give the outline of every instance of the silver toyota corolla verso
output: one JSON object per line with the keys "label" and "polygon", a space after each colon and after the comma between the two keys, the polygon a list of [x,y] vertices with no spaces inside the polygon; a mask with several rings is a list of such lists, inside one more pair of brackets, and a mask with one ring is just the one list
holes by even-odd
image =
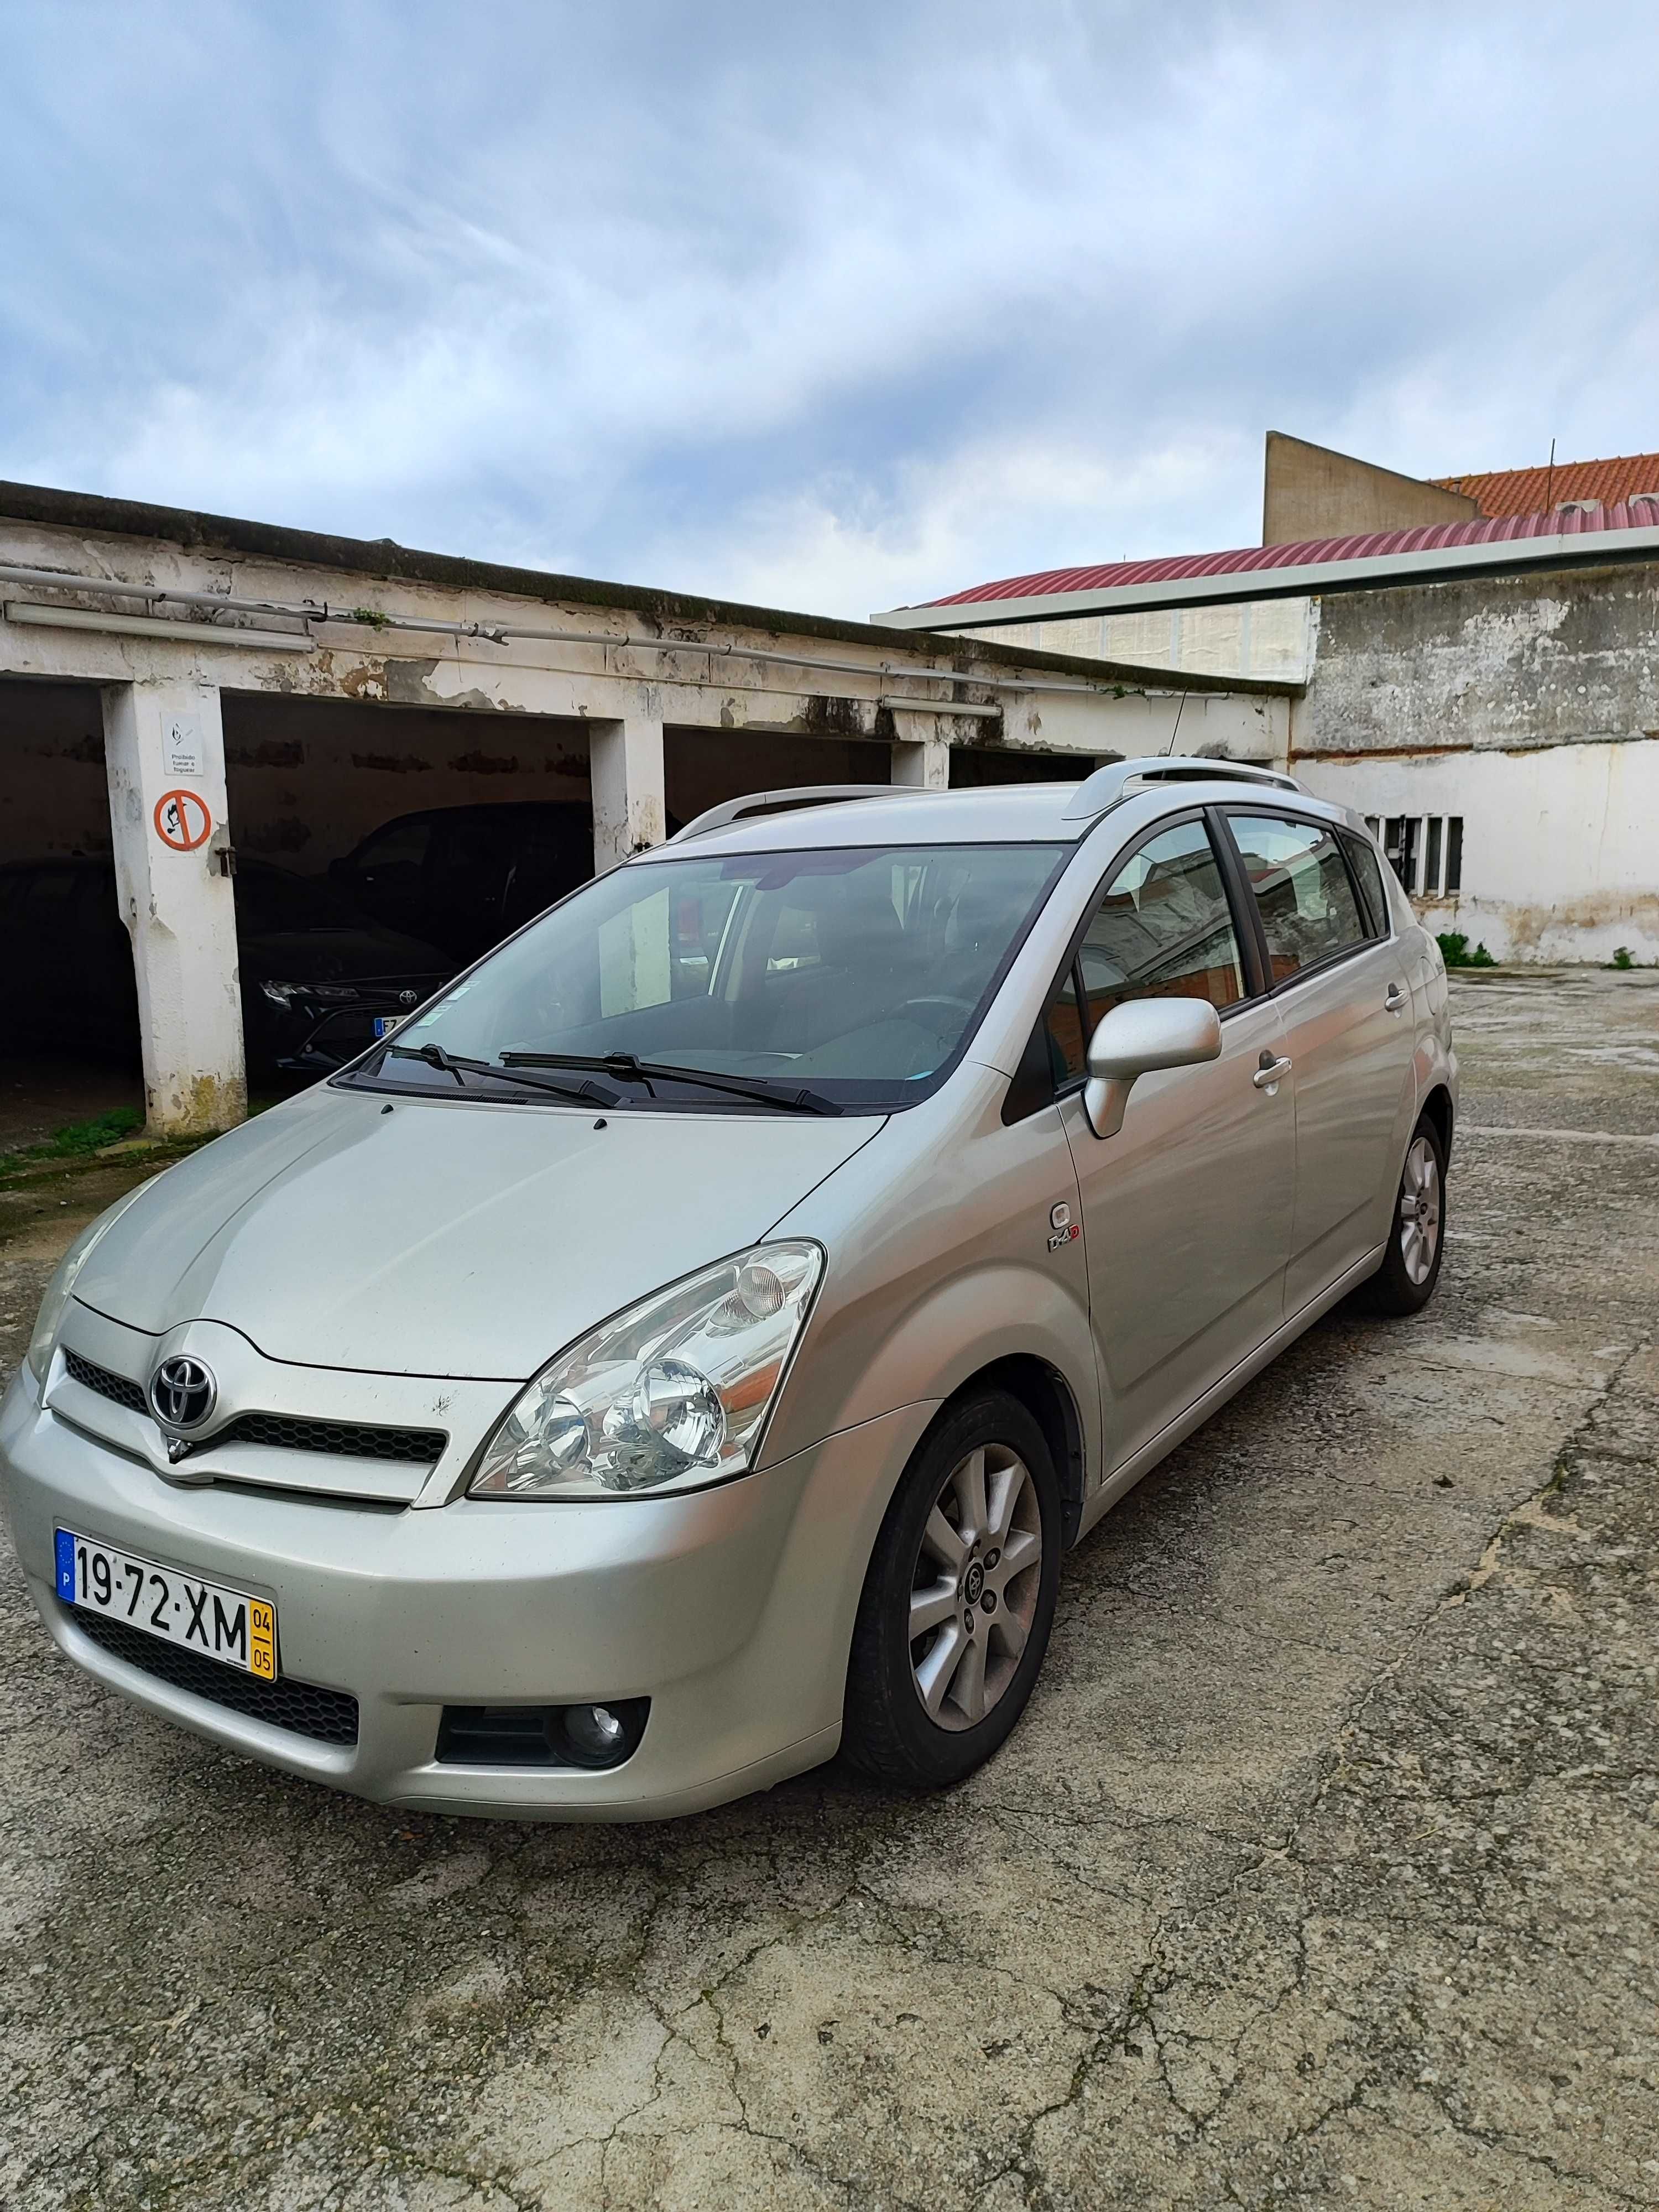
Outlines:
{"label": "silver toyota corolla verso", "polygon": [[1384,1313],[1415,1312],[1436,1288],[1456,1085],[1443,963],[1361,823],[1280,775],[1213,761],[1153,760],[1105,767],[1081,784],[950,792],[849,788],[769,793],[718,808],[535,921],[345,1071],[201,1151],[110,1210],[67,1254],[0,1413],[0,1461],[18,1554],[49,1632],[76,1663],[157,1713],[289,1771],[403,1805],[581,1819],[659,1816],[715,1804],[845,1752],[871,1775],[906,1785],[948,1784],[994,1752],[1029,1699],[1049,1638],[1061,1554],[1143,1474],[1338,1298],[1362,1285]]}

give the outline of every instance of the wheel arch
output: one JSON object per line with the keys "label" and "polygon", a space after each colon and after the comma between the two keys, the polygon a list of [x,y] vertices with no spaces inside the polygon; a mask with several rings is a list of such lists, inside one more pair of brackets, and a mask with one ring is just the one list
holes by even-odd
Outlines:
{"label": "wheel arch", "polygon": [[1449,1090],[1443,1082],[1436,1082],[1425,1098],[1419,1111],[1431,1121],[1440,1139],[1443,1156],[1449,1162],[1451,1152],[1455,1115],[1455,1109]]}
{"label": "wheel arch", "polygon": [[1063,1505],[1063,1543],[1066,1549],[1076,1542],[1085,1502],[1086,1450],[1081,1413],[1069,1382],[1058,1369],[1032,1353],[1012,1353],[993,1360],[961,1382],[940,1407],[927,1434],[965,1401],[987,1389],[1002,1390],[1026,1408],[1044,1434],[1060,1482]]}

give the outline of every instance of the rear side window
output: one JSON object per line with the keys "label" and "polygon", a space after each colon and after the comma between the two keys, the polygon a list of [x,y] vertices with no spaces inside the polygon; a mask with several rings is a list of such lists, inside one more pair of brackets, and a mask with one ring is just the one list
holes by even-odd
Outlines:
{"label": "rear side window", "polygon": [[1365,941],[1369,935],[1335,833],[1325,826],[1278,817],[1239,813],[1228,816],[1261,915],[1267,946],[1271,981],[1276,985]]}
{"label": "rear side window", "polygon": [[1202,822],[1175,824],[1141,846],[1113,877],[1090,920],[1075,962],[1051,998],[1044,1019],[1050,1062],[1057,1084],[1083,1074],[1087,1042],[1103,1016],[1121,1003],[1146,997],[1176,995],[1205,999],[1220,1009],[1239,1003],[1248,994],[1244,968],[1219,866]]}
{"label": "rear side window", "polygon": [[1373,848],[1358,838],[1343,838],[1341,842],[1358,881],[1370,936],[1385,937],[1389,933],[1389,917],[1380,863]]}

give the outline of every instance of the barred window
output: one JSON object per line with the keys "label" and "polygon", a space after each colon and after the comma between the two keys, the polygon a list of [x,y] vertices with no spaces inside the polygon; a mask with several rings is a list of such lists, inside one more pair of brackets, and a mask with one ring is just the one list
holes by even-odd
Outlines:
{"label": "barred window", "polygon": [[1426,900],[1455,897],[1461,893],[1464,820],[1461,816],[1431,816],[1365,817],[1369,827],[1382,845],[1386,857],[1408,894]]}

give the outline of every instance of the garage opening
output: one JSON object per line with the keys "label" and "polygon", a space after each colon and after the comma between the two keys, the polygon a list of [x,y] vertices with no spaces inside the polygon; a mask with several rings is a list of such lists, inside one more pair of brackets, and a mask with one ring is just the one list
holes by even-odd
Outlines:
{"label": "garage opening", "polygon": [[252,1094],[290,1089],[355,1055],[454,973],[592,874],[592,830],[587,730],[581,720],[228,693],[222,696],[229,816],[236,855],[236,896],[245,1038]]}
{"label": "garage opening", "polygon": [[112,1141],[142,1120],[143,1097],[132,952],[116,901],[100,686],[20,678],[0,678],[0,938],[6,952],[6,994],[0,1028],[0,1151],[46,1142],[64,1128],[99,1121]]}
{"label": "garage opening", "polygon": [[754,792],[830,783],[886,784],[890,781],[891,746],[883,741],[763,732],[672,728],[665,731],[665,782],[666,811],[672,823],[684,823],[710,807]]}
{"label": "garage opening", "polygon": [[974,787],[1042,782],[1078,782],[1101,763],[1097,758],[1073,752],[1048,752],[980,747],[951,747],[950,766],[951,787]]}

